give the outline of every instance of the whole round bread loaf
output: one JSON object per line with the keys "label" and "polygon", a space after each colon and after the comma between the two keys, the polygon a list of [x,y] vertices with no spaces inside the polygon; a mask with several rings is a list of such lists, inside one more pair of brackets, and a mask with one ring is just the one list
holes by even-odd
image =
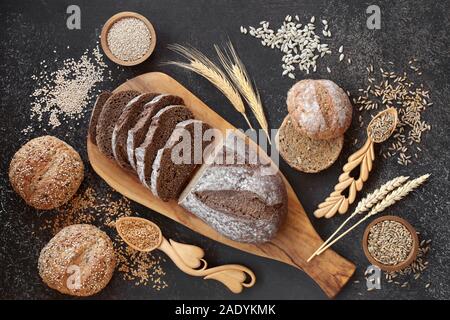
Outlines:
{"label": "whole round bread loaf", "polygon": [[58,138],[51,136],[43,136],[31,140],[21,147],[12,158],[9,169],[9,179],[14,190],[25,200],[27,204],[38,209],[49,210],[60,206],[70,200],[78,189],[84,177],[84,166],[79,154],[70,146]]}
{"label": "whole round bread loaf", "polygon": [[293,120],[298,126],[299,130],[312,139],[330,139],[340,137],[347,130],[351,123],[352,113],[352,106],[346,93],[336,84],[329,80],[314,80],[308,79],[297,82],[289,91],[287,97],[287,104],[288,110]]}
{"label": "whole round bread loaf", "polygon": [[39,257],[38,264],[39,273],[42,279],[49,287],[62,293],[77,296],[88,296],[96,294],[104,288],[109,282],[113,274],[116,264],[116,259],[112,242],[107,234],[92,225],[84,224],[77,224],[66,227],[56,234],[42,250]]}

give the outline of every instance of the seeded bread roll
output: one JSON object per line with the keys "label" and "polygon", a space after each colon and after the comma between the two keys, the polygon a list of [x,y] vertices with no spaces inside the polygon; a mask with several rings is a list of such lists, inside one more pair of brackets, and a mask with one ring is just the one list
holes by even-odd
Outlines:
{"label": "seeded bread roll", "polygon": [[203,163],[203,154],[208,152],[206,149],[213,139],[203,141],[204,132],[211,127],[202,121],[191,119],[178,123],[175,128],[165,146],[159,150],[152,165],[151,186],[152,193],[165,201],[172,199],[177,199],[182,191],[185,187],[199,165]]}
{"label": "seeded bread roll", "polygon": [[127,154],[126,147],[128,131],[133,128],[136,123],[139,116],[142,112],[146,103],[153,100],[159,94],[153,93],[146,93],[138,96],[131,100],[125,107],[122,113],[116,123],[113,130],[112,139],[112,149],[114,157],[119,165],[123,168],[131,170],[133,168],[129,165]]}
{"label": "seeded bread roll", "polygon": [[319,140],[311,139],[298,129],[291,117],[288,115],[284,120],[278,132],[276,139],[276,144],[280,154],[285,161],[292,167],[300,171],[308,173],[315,173],[323,170],[331,166],[337,159],[342,149],[344,139],[343,135],[329,140]]}
{"label": "seeded bread roll", "polygon": [[38,264],[39,274],[44,282],[51,288],[65,294],[76,296],[90,296],[95,294],[102,290],[109,282],[113,274],[116,264],[116,258],[112,242],[106,233],[91,225],[85,224],[76,224],[64,228],[56,234],[42,250],[39,257]]}
{"label": "seeded bread roll", "polygon": [[162,109],[168,106],[173,105],[184,105],[183,99],[179,97],[171,95],[166,94],[162,94],[154,98],[151,102],[147,103],[144,107],[145,110],[141,113],[134,127],[128,131],[127,142],[127,155],[129,163],[134,170],[136,170],[136,166],[135,149],[139,147],[144,141],[153,117]]}
{"label": "seeded bread roll", "polygon": [[168,106],[159,111],[153,118],[145,139],[141,146],[135,150],[136,163],[137,173],[142,184],[150,189],[152,165],[159,149],[161,149],[165,145],[176,125],[181,122],[193,118],[192,112],[184,106]]}
{"label": "seeded bread roll", "polygon": [[294,122],[297,126],[299,130],[312,139],[330,139],[340,137],[347,130],[350,125],[352,116],[352,106],[346,93],[338,86],[333,82],[329,80],[312,80],[308,79],[297,82],[289,91],[287,97],[287,104],[288,110]]}
{"label": "seeded bread roll", "polygon": [[96,131],[97,136],[96,137],[97,145],[99,149],[104,155],[113,160],[114,160],[114,157],[112,149],[112,136],[115,124],[119,118],[128,102],[134,98],[139,95],[139,92],[132,90],[128,90],[115,93],[106,101],[103,107],[98,120]]}
{"label": "seeded bread roll", "polygon": [[97,127],[98,119],[105,103],[107,100],[112,94],[112,93],[108,91],[104,91],[98,96],[94,105],[91,115],[88,132],[89,134],[89,139],[90,139],[92,143],[97,144],[96,139],[96,131]]}
{"label": "seeded bread roll", "polygon": [[184,208],[204,221],[221,234],[235,241],[251,243],[261,243],[269,241],[275,236],[287,214],[287,191],[279,171],[272,165],[263,165],[259,159],[249,154],[250,148],[235,148],[231,147],[227,138],[227,142],[221,151],[214,156],[214,161],[212,165],[204,164],[194,177],[180,196],[179,203]]}
{"label": "seeded bread roll", "polygon": [[31,140],[21,147],[12,158],[9,169],[9,178],[13,188],[25,201],[29,205],[37,209],[48,210],[58,207],[70,200],[78,189],[84,177],[84,165],[78,153],[70,146],[58,138],[51,136],[43,136]]}

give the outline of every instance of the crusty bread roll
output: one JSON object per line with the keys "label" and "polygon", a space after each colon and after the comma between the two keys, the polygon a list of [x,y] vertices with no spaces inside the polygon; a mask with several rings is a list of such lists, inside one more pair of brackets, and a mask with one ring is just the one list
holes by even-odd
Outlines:
{"label": "crusty bread roll", "polygon": [[88,296],[96,294],[104,288],[109,282],[113,274],[116,264],[116,259],[112,242],[106,233],[91,225],[85,224],[77,224],[66,227],[56,234],[42,250],[39,257],[38,264],[39,273],[43,281],[51,288],[65,294],[77,296]]}
{"label": "crusty bread roll", "polygon": [[11,161],[9,169],[9,179],[14,190],[25,200],[27,204],[38,209],[49,210],[60,206],[70,200],[78,189],[84,177],[84,165],[78,153],[70,146],[58,138],[51,136],[43,136],[31,140],[18,150]]}
{"label": "crusty bread roll", "polygon": [[297,125],[299,130],[312,139],[332,139],[343,135],[350,125],[352,116],[352,106],[346,93],[340,87],[330,80],[314,80],[308,79],[297,82],[289,91],[287,97],[287,104],[288,110],[292,118]]}

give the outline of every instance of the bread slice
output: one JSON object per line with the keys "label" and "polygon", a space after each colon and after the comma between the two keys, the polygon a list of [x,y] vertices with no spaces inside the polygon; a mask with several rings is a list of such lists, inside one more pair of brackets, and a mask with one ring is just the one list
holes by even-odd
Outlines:
{"label": "bread slice", "polygon": [[178,123],[193,118],[192,112],[184,106],[178,105],[176,106],[169,106],[162,109],[154,116],[144,141],[141,146],[135,149],[136,165],[138,176],[141,181],[146,187],[150,188],[150,181],[153,162],[157,154],[158,150],[164,146]]}
{"label": "bread slice", "polygon": [[[287,192],[282,178],[278,170],[273,170],[273,164],[266,165],[255,163],[249,163],[248,160],[253,157],[248,153],[256,151],[251,147],[234,149],[228,142],[213,156],[214,160],[212,164],[205,164],[199,169],[178,200],[180,205],[204,221],[221,234],[235,241],[251,243],[263,243],[271,240],[279,229],[287,214]],[[223,162],[230,154],[234,160],[235,164]],[[248,159],[241,163],[240,159]]]}
{"label": "bread slice", "polygon": [[107,100],[112,94],[111,92],[107,91],[103,91],[103,92],[99,94],[97,98],[92,111],[91,114],[88,131],[89,137],[92,143],[97,144],[96,139],[96,131],[97,127],[98,119],[105,103]]}
{"label": "bread slice", "polygon": [[199,165],[203,163],[203,154],[209,152],[205,149],[213,142],[214,137],[210,140],[204,141],[204,132],[212,127],[201,121],[190,119],[177,124],[165,146],[161,149],[158,152],[152,166],[151,183],[151,189],[153,194],[165,201],[172,199],[177,199],[195,172]]}
{"label": "bread slice", "polygon": [[337,159],[343,147],[344,135],[328,140],[318,140],[310,138],[297,129],[297,125],[293,122],[289,114],[284,120],[278,132],[276,139],[276,144],[280,154],[287,163],[292,167],[300,171],[308,173],[316,173],[330,167]]}
{"label": "bread slice", "polygon": [[128,131],[127,140],[127,155],[128,161],[132,168],[136,171],[136,166],[135,149],[141,145],[144,141],[153,117],[162,109],[168,106],[173,105],[184,105],[184,100],[177,96],[167,94],[163,94],[154,98],[151,102],[147,103],[144,107],[144,111],[140,114],[139,118],[133,128]]}
{"label": "bread slice", "polygon": [[112,149],[112,136],[115,124],[119,118],[128,102],[140,94],[138,91],[132,90],[127,90],[115,93],[106,101],[102,110],[99,116],[96,132],[96,139],[99,150],[105,155],[114,161],[114,157]]}
{"label": "bread slice", "polygon": [[114,158],[121,167],[125,169],[132,169],[128,161],[126,147],[128,131],[133,128],[137,121],[139,116],[144,110],[146,104],[160,94],[154,93],[144,93],[134,98],[127,104],[115,125],[112,136],[112,145]]}

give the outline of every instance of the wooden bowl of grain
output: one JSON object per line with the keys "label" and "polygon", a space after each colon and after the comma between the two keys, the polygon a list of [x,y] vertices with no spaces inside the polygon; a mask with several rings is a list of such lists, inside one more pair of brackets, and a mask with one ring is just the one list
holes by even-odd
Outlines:
{"label": "wooden bowl of grain", "polygon": [[398,271],[403,269],[410,265],[416,258],[419,250],[419,241],[416,231],[411,224],[404,219],[396,216],[389,215],[380,217],[374,220],[366,227],[362,242],[363,249],[366,256],[370,263],[377,266],[382,270],[389,272]]}
{"label": "wooden bowl of grain", "polygon": [[132,66],[137,65],[148,59],[155,49],[156,43],[156,35],[154,27],[146,17],[134,12],[120,12],[110,18],[103,26],[101,34],[101,46],[107,57],[114,62],[123,66]]}

